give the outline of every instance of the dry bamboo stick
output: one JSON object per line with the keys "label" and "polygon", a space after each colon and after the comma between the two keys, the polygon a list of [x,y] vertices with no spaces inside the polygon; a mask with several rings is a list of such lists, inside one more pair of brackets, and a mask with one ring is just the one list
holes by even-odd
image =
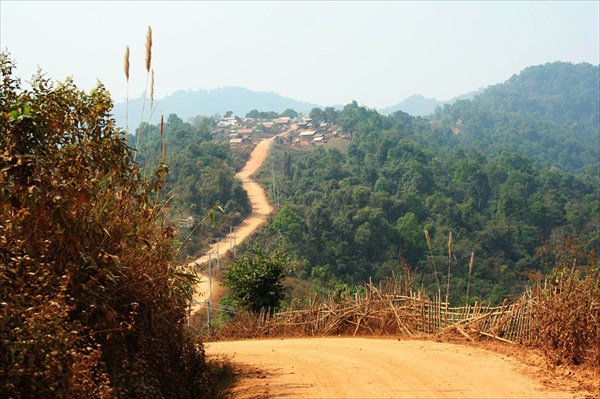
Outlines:
{"label": "dry bamboo stick", "polygon": [[514,344],[515,343],[509,340],[483,331],[479,331],[479,333],[485,336],[487,336],[510,344]]}
{"label": "dry bamboo stick", "polygon": [[474,340],[461,326],[457,325],[453,325],[452,327],[456,329],[459,333],[466,337],[469,341],[474,342]]}

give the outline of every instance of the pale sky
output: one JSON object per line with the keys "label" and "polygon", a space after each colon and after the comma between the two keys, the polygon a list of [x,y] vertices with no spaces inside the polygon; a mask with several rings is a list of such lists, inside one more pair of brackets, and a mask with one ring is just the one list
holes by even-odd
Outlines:
{"label": "pale sky", "polygon": [[27,81],[40,66],[49,78],[60,80],[72,75],[77,85],[88,90],[100,79],[118,103],[125,99],[127,87],[123,70],[124,51],[128,44],[131,50],[130,97],[137,97],[144,91],[146,76],[144,61],[146,28],[149,24],[153,30],[152,62],[155,73],[155,98],[159,99],[178,90],[239,86],[258,91],[270,91],[299,100],[323,105],[344,104],[354,100],[367,107],[380,108],[395,104],[414,94],[443,100],[504,81],[528,66],[557,61],[600,63],[600,1],[469,2],[347,1],[230,1],[226,2],[192,1],[95,1],[0,1],[0,48],[8,49],[17,64],[17,75]]}

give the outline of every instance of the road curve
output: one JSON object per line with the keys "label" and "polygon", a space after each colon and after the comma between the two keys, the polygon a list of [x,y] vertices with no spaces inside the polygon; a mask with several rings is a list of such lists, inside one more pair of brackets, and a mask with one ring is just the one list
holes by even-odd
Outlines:
{"label": "road curve", "polygon": [[284,397],[325,398],[571,398],[585,396],[562,390],[549,389],[533,377],[531,368],[511,357],[476,347],[428,341],[401,341],[389,339],[347,338],[325,338],[280,339],[205,343],[208,359],[229,359],[233,365],[241,367],[243,377],[233,388],[232,397],[244,399],[251,398]]}
{"label": "road curve", "polygon": [[[196,265],[203,265],[209,262],[209,254],[212,259],[216,259],[218,253],[220,258],[232,247],[241,243],[267,221],[268,216],[272,213],[273,209],[269,202],[265,192],[261,185],[250,177],[260,168],[267,157],[272,143],[276,136],[258,142],[245,165],[236,175],[242,182],[242,187],[247,191],[252,208],[251,214],[239,225],[234,233],[226,236],[218,243],[214,243],[209,247],[204,255],[194,261],[189,263],[190,268]],[[197,285],[193,300],[194,304],[191,309],[192,314],[206,306],[203,303],[208,302],[209,292],[209,280],[207,275],[201,275],[202,281]]]}

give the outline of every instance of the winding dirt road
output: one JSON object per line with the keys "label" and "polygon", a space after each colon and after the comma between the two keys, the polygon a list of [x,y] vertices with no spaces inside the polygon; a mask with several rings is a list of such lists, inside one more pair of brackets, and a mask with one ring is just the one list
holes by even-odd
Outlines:
{"label": "winding dirt road", "polygon": [[[262,225],[266,222],[267,218],[271,213],[273,209],[268,200],[265,192],[261,185],[250,177],[260,168],[268,155],[272,143],[276,136],[263,140],[258,143],[252,152],[249,159],[241,171],[235,175],[242,181],[242,185],[248,194],[250,202],[252,206],[252,212],[237,228],[235,232],[224,237],[219,243],[215,243],[210,246],[205,255],[190,263],[189,266],[200,265],[206,264],[210,258],[216,259],[217,253],[222,258],[227,251],[235,245],[239,245]],[[193,299],[192,314],[206,307],[205,303],[209,300],[209,279],[207,275],[202,275],[202,281],[197,286]],[[215,285],[212,290],[220,290],[219,286]]]}
{"label": "winding dirt road", "polygon": [[242,376],[231,392],[232,397],[244,399],[253,398],[287,397],[302,398],[567,398],[586,397],[586,393],[569,392],[566,388],[550,388],[544,385],[532,374],[537,371],[510,356],[475,347],[428,341],[402,341],[387,339],[353,338],[308,338],[304,339],[253,340],[249,341],[217,342],[205,344],[207,356],[213,359],[228,359]]}

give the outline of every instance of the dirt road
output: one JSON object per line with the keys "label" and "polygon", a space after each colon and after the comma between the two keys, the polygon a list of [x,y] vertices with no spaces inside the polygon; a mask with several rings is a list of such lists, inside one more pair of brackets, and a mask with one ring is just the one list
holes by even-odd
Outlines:
{"label": "dirt road", "polygon": [[565,398],[582,397],[564,390],[549,389],[533,376],[534,370],[510,356],[475,347],[428,341],[402,341],[387,339],[350,338],[310,338],[300,339],[218,342],[206,344],[206,352],[209,358],[229,358],[234,365],[241,368],[243,377],[233,389],[232,397],[239,398],[292,397],[318,398]]}
{"label": "dirt road", "polygon": [[[276,136],[260,141],[252,152],[249,159],[241,171],[235,175],[242,181],[243,188],[247,191],[252,207],[252,212],[237,228],[235,232],[226,236],[218,243],[212,244],[203,256],[190,263],[190,267],[195,264],[202,265],[208,262],[209,258],[216,259],[218,254],[221,258],[231,247],[238,245],[242,242],[262,225],[266,222],[267,218],[272,213],[272,208],[267,198],[265,191],[257,182],[250,178],[260,167],[268,155],[269,150],[272,143]],[[197,304],[192,306],[192,314],[206,307],[199,303],[208,301],[209,293],[209,279],[208,275],[203,275],[202,281],[197,288],[194,297],[194,302]],[[213,290],[219,290],[218,287],[213,286]],[[213,281],[213,284],[218,284],[218,282]]]}

